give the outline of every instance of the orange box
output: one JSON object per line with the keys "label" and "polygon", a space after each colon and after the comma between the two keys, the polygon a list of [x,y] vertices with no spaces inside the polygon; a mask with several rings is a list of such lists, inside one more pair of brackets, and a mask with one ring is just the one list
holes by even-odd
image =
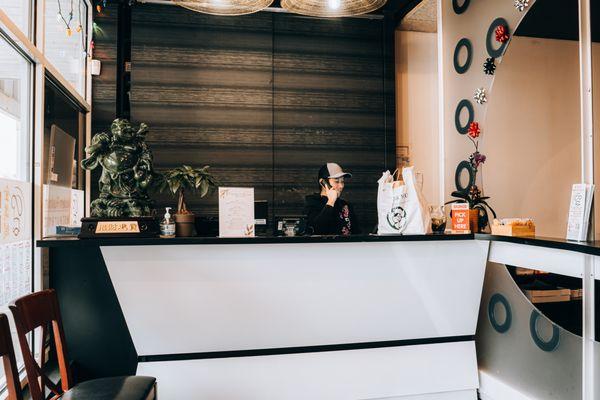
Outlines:
{"label": "orange box", "polygon": [[451,205],[452,221],[452,233],[471,233],[470,227],[469,208],[469,203],[455,203]]}

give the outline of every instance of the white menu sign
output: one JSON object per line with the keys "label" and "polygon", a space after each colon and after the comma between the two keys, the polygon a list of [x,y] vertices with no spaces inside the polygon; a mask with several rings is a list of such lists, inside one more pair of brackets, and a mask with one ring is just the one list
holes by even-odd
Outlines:
{"label": "white menu sign", "polygon": [[254,225],[255,221],[254,212],[254,188],[219,187],[219,237],[253,237],[255,233]]}
{"label": "white menu sign", "polygon": [[0,308],[14,299],[31,292],[32,261],[31,222],[31,212],[32,200],[31,183],[4,179],[0,179]]}
{"label": "white menu sign", "polygon": [[586,241],[587,237],[592,202],[595,186],[592,184],[574,184],[572,189],[569,213],[567,231],[567,240]]}

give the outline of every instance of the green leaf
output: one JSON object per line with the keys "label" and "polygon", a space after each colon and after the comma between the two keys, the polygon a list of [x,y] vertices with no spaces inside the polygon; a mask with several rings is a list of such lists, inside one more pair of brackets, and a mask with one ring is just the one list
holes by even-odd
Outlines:
{"label": "green leaf", "polygon": [[195,176],[194,181],[194,185],[195,189],[197,189],[199,188],[201,183],[203,179],[202,176],[198,175],[199,176]]}
{"label": "green leaf", "polygon": [[209,189],[209,185],[207,181],[206,180],[202,180],[200,186],[200,197],[205,197],[208,193]]}
{"label": "green leaf", "polygon": [[177,193],[177,192],[181,186],[181,184],[182,182],[178,180],[170,180],[169,183],[170,189],[173,194]]}

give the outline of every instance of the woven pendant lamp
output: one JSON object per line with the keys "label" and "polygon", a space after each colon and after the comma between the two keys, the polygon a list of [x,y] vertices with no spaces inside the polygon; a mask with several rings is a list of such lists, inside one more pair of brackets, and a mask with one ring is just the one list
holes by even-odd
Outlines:
{"label": "woven pendant lamp", "polygon": [[272,4],[273,0],[172,0],[173,3],[193,11],[214,15],[229,16],[249,14],[260,11],[268,7]]}
{"label": "woven pendant lamp", "polygon": [[345,17],[359,15],[374,11],[385,5],[387,0],[281,0],[281,7],[290,12],[309,16],[322,17]]}

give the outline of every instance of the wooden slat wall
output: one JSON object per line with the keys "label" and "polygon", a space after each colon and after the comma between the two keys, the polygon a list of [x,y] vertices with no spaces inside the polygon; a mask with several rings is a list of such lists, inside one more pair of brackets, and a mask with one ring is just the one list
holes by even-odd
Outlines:
{"label": "wooden slat wall", "polygon": [[317,171],[324,162],[336,162],[354,174],[347,184],[344,197],[353,203],[364,230],[371,230],[376,221],[376,182],[385,166],[385,122],[384,118],[382,20],[354,19],[320,20],[303,18],[291,15],[276,15],[274,26],[274,131],[275,205],[277,214],[296,214],[302,211],[305,195],[317,190]]}
{"label": "wooden slat wall", "polygon": [[[376,181],[389,160],[394,160],[394,119],[393,88],[393,58],[387,57],[384,20],[352,19],[319,20],[278,13],[262,13],[239,17],[215,17],[189,11],[178,7],[138,4],[133,8],[131,113],[133,122],[145,121],[152,128],[148,138],[155,157],[155,167],[161,170],[185,163],[198,166],[209,164],[223,185],[256,187],[256,199],[269,200],[271,216],[302,214],[304,196],[316,190],[316,175],[320,165],[329,161],[337,162],[354,174],[344,195],[357,208],[364,230],[370,230],[376,221]],[[94,111],[100,102],[100,115],[95,115],[94,132],[99,130],[97,124],[114,117],[114,68],[106,75],[104,59],[102,81],[95,82]],[[213,196],[207,199],[190,198],[189,205],[203,215],[217,215],[217,198]],[[96,46],[106,53],[108,62],[114,62],[116,51],[97,42]],[[174,204],[173,197],[162,195],[157,198],[157,207]],[[102,105],[111,103],[110,118]]]}
{"label": "wooden slat wall", "polygon": [[[116,112],[116,70],[117,48],[117,12],[118,8],[115,2],[107,2],[107,7],[104,8],[101,14],[94,12],[94,17],[97,27],[93,35],[94,41],[93,58],[101,61],[101,75],[92,77],[92,135],[96,133],[109,130],[111,122],[114,120]],[[92,172],[91,182],[91,199],[97,198],[99,192],[97,183],[100,176],[100,171],[98,169]]]}
{"label": "wooden slat wall", "polygon": [[[161,170],[185,164],[197,166],[210,165],[213,172],[224,185],[255,187],[255,199],[273,200],[272,93],[272,22],[270,14],[235,17],[215,17],[193,12],[177,7],[145,5],[133,9],[132,86],[131,111],[133,120],[147,122],[151,128],[148,140],[154,154],[156,169]],[[205,199],[190,197],[187,205],[205,215],[217,213],[217,198],[215,194]],[[158,206],[173,205],[173,197],[162,195],[158,201]]]}

